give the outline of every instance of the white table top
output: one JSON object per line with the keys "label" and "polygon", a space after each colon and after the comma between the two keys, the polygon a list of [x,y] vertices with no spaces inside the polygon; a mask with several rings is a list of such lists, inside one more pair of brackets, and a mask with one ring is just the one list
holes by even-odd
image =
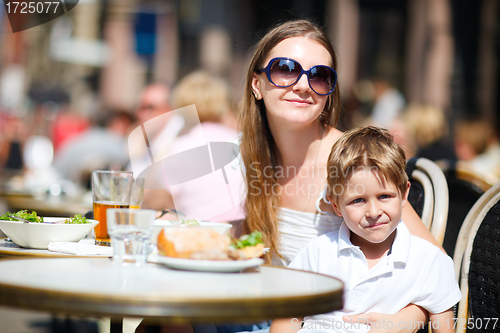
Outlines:
{"label": "white table top", "polygon": [[329,312],[342,307],[342,283],[334,278],[318,274],[276,267],[264,266],[247,272],[235,273],[191,272],[170,269],[162,265],[149,264],[144,267],[114,267],[112,259],[73,258],[37,259],[7,260],[0,261],[0,305],[64,313],[97,316],[134,316],[160,320],[168,319],[215,322],[222,321],[270,319],[280,317],[294,317],[317,313]]}

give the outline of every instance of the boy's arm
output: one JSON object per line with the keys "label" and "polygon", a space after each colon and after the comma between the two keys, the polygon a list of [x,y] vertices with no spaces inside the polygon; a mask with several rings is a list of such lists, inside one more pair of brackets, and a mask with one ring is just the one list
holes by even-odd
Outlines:
{"label": "boy's arm", "polygon": [[410,304],[397,313],[392,315],[373,312],[369,313],[350,316],[344,316],[343,320],[347,322],[363,323],[372,322],[372,327],[368,333],[414,333],[423,328],[428,319],[428,312],[421,307],[413,304]]}
{"label": "boy's arm", "polygon": [[303,319],[304,318],[281,318],[279,319],[274,319],[272,322],[269,333],[296,333],[301,327],[301,323]]}
{"label": "boy's arm", "polygon": [[432,331],[434,333],[451,333],[455,332],[454,328],[455,326],[453,317],[454,313],[452,307],[446,311],[438,314],[431,314],[430,316]]}

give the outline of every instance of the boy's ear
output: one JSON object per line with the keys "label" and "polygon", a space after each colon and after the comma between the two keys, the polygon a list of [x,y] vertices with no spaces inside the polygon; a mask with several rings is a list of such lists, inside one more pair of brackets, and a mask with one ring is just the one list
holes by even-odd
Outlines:
{"label": "boy's ear", "polygon": [[405,206],[408,200],[409,193],[411,185],[411,184],[408,180],[405,192],[402,198],[402,203],[403,207]]}
{"label": "boy's ear", "polygon": [[327,192],[326,197],[327,201],[331,203],[332,201],[331,195],[328,193]]}
{"label": "boy's ear", "polygon": [[338,206],[339,205],[336,205],[332,199],[331,195],[328,193],[327,192],[326,197],[327,201],[331,204],[336,214],[337,215],[341,217],[342,217],[341,211],[340,210]]}
{"label": "boy's ear", "polygon": [[330,199],[332,198],[328,198],[329,202],[330,201],[333,208],[337,216],[342,217],[342,213],[339,206]]}

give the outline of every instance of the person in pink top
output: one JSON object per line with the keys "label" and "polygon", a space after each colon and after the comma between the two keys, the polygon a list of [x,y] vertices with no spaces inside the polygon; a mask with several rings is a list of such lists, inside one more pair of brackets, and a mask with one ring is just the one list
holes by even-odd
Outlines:
{"label": "person in pink top", "polygon": [[[190,130],[176,138],[169,149],[168,155],[173,156],[197,147],[200,147],[212,142],[236,142],[238,134],[236,130],[223,124],[225,120],[231,113],[231,106],[228,87],[224,81],[203,71],[195,71],[183,78],[174,88],[171,99],[171,104],[174,109],[194,106],[199,119],[186,119],[187,126]],[[240,220],[245,217],[240,200],[232,199],[241,197],[238,192],[244,188],[243,179],[238,168],[238,172],[227,172],[223,174],[218,170],[195,179],[177,184],[169,184],[168,190],[146,190],[143,206],[159,210],[166,208],[173,208],[191,217],[213,222]],[[218,200],[216,205],[210,203],[213,198],[225,198],[231,198],[226,205],[221,207],[222,200]],[[230,189],[226,183],[231,184]],[[195,124],[192,128],[189,124]]]}

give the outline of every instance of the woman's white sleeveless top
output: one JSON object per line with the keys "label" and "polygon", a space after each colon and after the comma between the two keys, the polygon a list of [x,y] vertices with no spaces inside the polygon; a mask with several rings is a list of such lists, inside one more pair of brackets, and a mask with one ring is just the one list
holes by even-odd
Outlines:
{"label": "woman's white sleeveless top", "polygon": [[[279,247],[279,251],[283,258],[275,256],[272,260],[272,264],[282,266],[287,266],[304,246],[313,239],[328,232],[335,231],[339,229],[343,219],[335,214],[328,212],[321,214],[302,212],[286,208],[281,208],[278,215]],[[244,176],[246,172],[245,167],[240,153],[238,157],[230,164],[234,168],[240,168]],[[240,145],[241,135],[232,142]],[[320,193],[318,200],[322,198],[323,193]]]}
{"label": "woman's white sleeveless top", "polygon": [[302,248],[311,240],[319,236],[329,232],[338,230],[344,219],[332,213],[319,214],[297,211],[285,208],[281,208],[278,217],[278,228],[280,236],[279,240],[280,242],[279,250],[283,258],[274,257],[272,262],[274,265],[287,266]]}

